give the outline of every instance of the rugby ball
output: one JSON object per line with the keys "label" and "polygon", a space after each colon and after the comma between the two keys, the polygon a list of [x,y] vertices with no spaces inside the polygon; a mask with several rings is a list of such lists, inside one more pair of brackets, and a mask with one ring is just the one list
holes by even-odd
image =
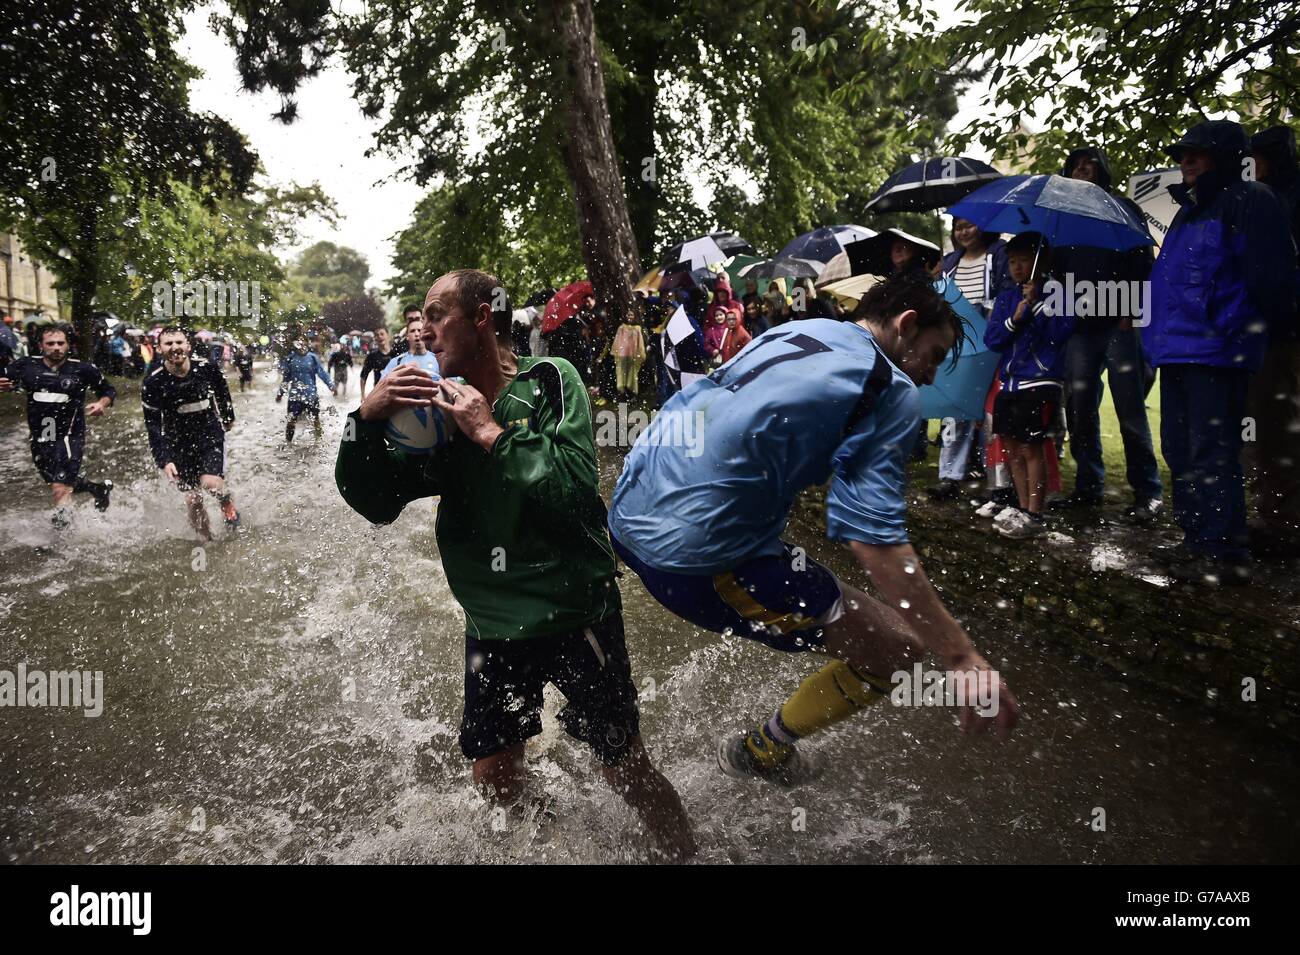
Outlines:
{"label": "rugby ball", "polygon": [[388,440],[407,453],[418,455],[428,454],[449,442],[456,432],[455,422],[445,417],[436,407],[404,408],[390,418],[385,430],[385,435]]}

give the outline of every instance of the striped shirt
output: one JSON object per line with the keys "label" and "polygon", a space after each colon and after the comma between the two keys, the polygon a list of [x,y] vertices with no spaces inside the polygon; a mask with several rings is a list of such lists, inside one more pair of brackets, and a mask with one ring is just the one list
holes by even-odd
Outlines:
{"label": "striped shirt", "polygon": [[978,307],[985,303],[987,260],[985,255],[974,261],[960,260],[951,274],[953,280],[964,297],[972,304]]}

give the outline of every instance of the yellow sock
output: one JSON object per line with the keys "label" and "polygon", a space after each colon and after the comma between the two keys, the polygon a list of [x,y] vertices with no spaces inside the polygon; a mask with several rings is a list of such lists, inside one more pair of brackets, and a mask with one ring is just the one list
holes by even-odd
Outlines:
{"label": "yellow sock", "polygon": [[891,688],[888,683],[873,676],[861,674],[845,662],[837,659],[830,662],[804,680],[799,687],[766,723],[748,735],[746,745],[753,758],[762,766],[771,767],[783,762],[793,751],[793,745],[797,740],[834,724],[852,715],[862,708],[886,698]]}

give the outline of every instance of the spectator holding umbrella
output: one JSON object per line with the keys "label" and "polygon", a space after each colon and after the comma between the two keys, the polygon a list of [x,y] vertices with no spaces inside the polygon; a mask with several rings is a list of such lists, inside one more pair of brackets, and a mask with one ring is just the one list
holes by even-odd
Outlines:
{"label": "spectator holding umbrella", "polygon": [[1002,441],[1020,505],[1003,520],[999,514],[998,532],[1016,539],[1040,536],[1046,531],[1042,512],[1049,481],[1050,462],[1044,448],[1061,402],[1065,347],[1075,321],[1068,307],[1058,310],[1045,299],[1043,287],[1045,257],[1041,235],[1025,232],[1014,237],[1007,247],[1010,274],[1015,284],[998,294],[985,333],[985,343],[991,350],[1003,353],[998,376],[1002,385],[993,405],[993,431]]}
{"label": "spectator holding umbrella", "polygon": [[[1099,506],[1103,500],[1105,471],[1102,451],[1099,408],[1103,391],[1102,374],[1105,370],[1121,431],[1129,483],[1135,497],[1125,516],[1130,523],[1150,523],[1162,508],[1162,488],[1145,407],[1144,355],[1133,319],[1141,317],[1140,295],[1128,295],[1125,314],[1079,314],[1066,353],[1065,405],[1071,452],[1078,468],[1074,493],[1053,503],[1053,507],[1082,508]],[[1086,246],[1058,248],[1052,271],[1065,281],[1071,278],[1076,283],[1122,282],[1135,289],[1149,277],[1152,257],[1148,246],[1121,252]],[[1103,150],[1088,145],[1069,152],[1061,176],[1092,183],[1109,192],[1129,209],[1137,222],[1144,221],[1140,210],[1131,200],[1111,190],[1112,173]]]}
{"label": "spectator holding umbrella", "polygon": [[[1014,284],[1008,271],[1006,245],[997,233],[985,233],[968,220],[957,218],[953,224],[952,234],[954,249],[941,260],[940,270],[942,275],[953,283],[967,300],[987,318],[998,294]],[[939,464],[939,484],[927,492],[932,498],[947,499],[956,496],[966,476],[971,454],[976,444],[979,421],[946,421],[940,431],[942,445]]]}
{"label": "spectator holding umbrella", "polygon": [[[1245,465],[1256,504],[1257,522],[1251,529],[1251,542],[1255,557],[1293,558],[1300,555],[1300,345],[1299,310],[1292,310],[1290,316],[1269,329],[1269,343],[1261,370],[1251,381],[1248,396],[1248,414],[1257,423],[1256,441],[1245,446]],[[1300,245],[1300,182],[1294,130],[1279,125],[1257,134],[1250,140],[1256,180],[1274,188],[1288,210],[1293,240]]]}
{"label": "spectator holding umbrella", "polygon": [[1179,581],[1234,585],[1247,581],[1249,556],[1241,456],[1249,376],[1262,367],[1269,329],[1284,325],[1295,309],[1296,255],[1284,204],[1270,187],[1243,177],[1248,146],[1244,129],[1237,123],[1219,120],[1199,123],[1165,151],[1181,166],[1183,182],[1168,188],[1179,207],[1151,273],[1150,325],[1143,329],[1143,341],[1160,378],[1162,414],[1161,447],[1173,477],[1173,515],[1185,534],[1182,545],[1162,555]]}

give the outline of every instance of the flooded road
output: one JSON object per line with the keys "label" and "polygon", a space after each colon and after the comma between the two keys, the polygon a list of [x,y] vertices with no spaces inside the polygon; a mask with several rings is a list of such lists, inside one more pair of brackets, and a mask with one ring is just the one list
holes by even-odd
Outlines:
{"label": "flooded road", "polygon": [[[183,502],[151,466],[136,387],[129,383],[109,417],[91,425],[84,474],[116,482],[113,508],[99,515],[79,496],[74,525],[55,539],[47,494],[31,463],[20,402],[9,396],[0,409],[0,670],[101,670],[105,704],[99,718],[60,708],[0,708],[0,860],[7,862],[323,862],[638,861],[646,858],[632,816],[603,784],[588,754],[555,726],[559,697],[549,695],[544,735],[529,745],[529,763],[553,800],[554,819],[512,814],[502,823],[474,792],[456,740],[462,698],[463,620],[447,589],[434,543],[431,501],[413,503],[392,527],[373,528],[347,508],[334,488],[333,461],[345,414],[359,399],[322,397],[324,435],[317,446],[305,427],[291,449],[282,445],[283,420],[267,367],[259,365],[255,392],[233,395],[238,421],[230,437],[228,476],[244,519],[239,535],[201,547],[185,521]],[[968,621],[978,644],[1014,687],[1025,708],[1021,730],[1011,742],[963,737],[948,710],[876,707],[810,746],[821,777],[791,791],[726,778],[712,762],[716,736],[769,713],[820,659],[776,653],[744,640],[703,633],[666,614],[628,573],[622,579],[628,637],[648,748],[684,798],[706,862],[1297,862],[1300,846],[1294,821],[1300,772],[1289,743],[1208,717],[1202,710],[1088,670],[993,621]],[[792,536],[840,573],[861,579],[809,526]],[[602,482],[608,498],[622,455],[602,451]]]}

